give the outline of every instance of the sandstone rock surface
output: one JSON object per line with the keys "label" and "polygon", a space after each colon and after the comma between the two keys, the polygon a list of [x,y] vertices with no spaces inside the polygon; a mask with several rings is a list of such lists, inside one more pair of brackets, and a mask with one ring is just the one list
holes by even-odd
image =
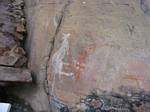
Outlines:
{"label": "sandstone rock surface", "polygon": [[79,102],[81,97],[88,95],[92,90],[112,92],[110,91],[120,92],[119,88],[125,86],[146,91],[150,90],[149,82],[150,78],[149,71],[150,73],[150,55],[149,51],[150,37],[149,39],[150,31],[150,4],[149,0],[77,0],[26,0],[29,37],[27,41],[27,48],[29,52],[29,65],[36,79],[37,87],[32,86],[29,90],[32,91],[21,91],[20,94],[28,100],[37,112],[42,111],[48,111],[50,106],[49,101],[53,108],[53,111],[60,110],[69,110],[63,107],[65,104],[69,107],[75,107],[77,102]]}
{"label": "sandstone rock surface", "polygon": [[119,92],[119,88],[123,86],[143,89],[146,91],[150,91],[150,63],[149,59],[150,59],[149,47],[150,41],[149,34],[150,36],[150,17],[149,13],[150,3],[148,0],[110,0],[67,0],[62,3],[63,4],[62,13],[63,17],[61,23],[62,24],[56,27],[59,27],[54,43],[54,48],[52,52],[51,58],[49,62],[49,72],[48,70],[50,91],[53,97],[52,101],[57,108],[58,104],[55,102],[59,101],[62,102],[66,105],[73,106],[79,101],[80,97],[87,95],[90,92],[94,90],[108,91],[112,91]]}

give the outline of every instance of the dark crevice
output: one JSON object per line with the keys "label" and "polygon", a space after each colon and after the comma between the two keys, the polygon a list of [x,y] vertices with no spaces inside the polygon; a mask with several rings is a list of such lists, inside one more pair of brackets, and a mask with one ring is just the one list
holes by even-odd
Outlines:
{"label": "dark crevice", "polygon": [[33,110],[29,104],[22,99],[15,95],[11,93],[8,93],[8,90],[5,88],[0,88],[0,102],[9,103],[12,105],[11,108],[10,112],[33,112]]}

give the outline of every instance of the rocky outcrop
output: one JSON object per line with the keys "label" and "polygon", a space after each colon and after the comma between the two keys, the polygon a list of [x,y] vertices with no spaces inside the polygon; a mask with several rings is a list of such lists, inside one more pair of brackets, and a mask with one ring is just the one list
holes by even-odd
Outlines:
{"label": "rocky outcrop", "polygon": [[1,14],[0,21],[0,65],[5,66],[21,67],[26,64],[27,60],[27,59],[25,56],[26,54],[23,48],[22,49],[23,43],[23,42],[25,39],[26,32],[25,23],[25,17],[23,9],[24,5],[24,4],[23,0],[14,0],[13,2],[10,0],[2,0],[0,3],[0,16]]}

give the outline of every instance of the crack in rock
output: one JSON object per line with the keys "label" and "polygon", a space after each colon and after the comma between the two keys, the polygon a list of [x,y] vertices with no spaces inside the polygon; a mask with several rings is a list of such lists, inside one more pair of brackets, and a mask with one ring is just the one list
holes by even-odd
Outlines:
{"label": "crack in rock", "polygon": [[[49,52],[47,57],[48,57],[46,65],[46,75],[44,83],[43,87],[44,85],[45,93],[47,94],[48,98],[48,99],[50,99],[50,95],[51,93],[50,92],[50,88],[48,82],[49,84],[48,79],[48,73],[49,61],[51,57],[54,47],[55,42],[57,35],[59,32],[62,25],[63,20],[65,16],[66,11],[68,7],[70,4],[70,0],[68,0],[65,4],[61,11],[61,13],[58,20],[55,22],[57,22],[56,25],[57,26],[54,34],[53,39],[51,43],[48,44],[50,44],[49,47]],[[50,100],[49,101],[49,105],[50,104]]]}

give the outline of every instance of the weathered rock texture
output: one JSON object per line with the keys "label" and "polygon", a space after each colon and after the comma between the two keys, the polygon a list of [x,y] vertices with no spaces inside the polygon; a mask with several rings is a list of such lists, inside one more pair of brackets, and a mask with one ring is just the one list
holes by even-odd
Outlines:
{"label": "weathered rock texture", "polygon": [[2,66],[6,66],[21,67],[26,64],[27,60],[27,59],[25,56],[26,54],[22,47],[23,42],[26,32],[25,25],[24,4],[23,0],[12,0],[14,1],[8,0],[1,0],[0,3],[0,65]]}
{"label": "weathered rock texture", "polygon": [[[118,93],[102,91],[98,93],[95,91],[94,91],[90,94],[82,98],[80,98],[80,101],[76,103],[76,106],[74,107],[70,107],[55,99],[55,103],[57,103],[57,108],[54,108],[56,109],[52,111],[56,111],[58,108],[58,111],[63,112],[149,112],[150,108],[149,109],[150,101],[150,93],[148,92],[141,91],[133,89],[127,89],[126,87],[126,91],[123,90],[120,94]],[[61,107],[59,110],[58,107]]]}
{"label": "weathered rock texture", "polygon": [[32,82],[31,73],[28,69],[13,68],[11,67],[0,67],[0,82]]}

